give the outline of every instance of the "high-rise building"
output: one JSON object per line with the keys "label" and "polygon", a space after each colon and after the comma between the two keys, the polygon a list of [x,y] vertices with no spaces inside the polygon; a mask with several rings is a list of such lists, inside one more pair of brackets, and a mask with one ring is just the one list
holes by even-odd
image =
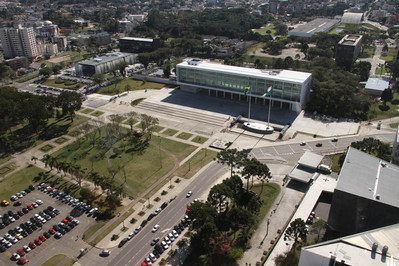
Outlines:
{"label": "high-rise building", "polygon": [[360,52],[362,41],[362,35],[349,34],[351,35],[347,35],[339,41],[336,51],[336,57],[335,57],[337,65],[341,66],[345,66],[348,69],[350,69],[352,65],[356,60]]}
{"label": "high-rise building", "polygon": [[14,28],[0,28],[0,38],[3,44],[4,54],[5,58],[13,58],[19,56],[31,57],[35,57],[39,55],[38,52],[35,35],[33,28],[23,28],[20,24]]}

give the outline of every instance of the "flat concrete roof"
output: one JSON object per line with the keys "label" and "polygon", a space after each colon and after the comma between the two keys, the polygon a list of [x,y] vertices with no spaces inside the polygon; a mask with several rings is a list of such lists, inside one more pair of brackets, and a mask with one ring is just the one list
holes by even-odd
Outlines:
{"label": "flat concrete roof", "polygon": [[349,34],[345,36],[339,41],[340,46],[341,45],[352,46],[356,46],[362,39],[362,35],[353,34]]}
{"label": "flat concrete roof", "polygon": [[[311,77],[311,73],[287,70],[264,70],[252,68],[239,67],[235,66],[225,65],[216,63],[212,63],[208,61],[195,59],[189,59],[177,65],[179,67],[194,69],[200,69],[206,71],[210,71],[219,73],[232,74],[239,76],[252,77],[257,78],[261,78],[270,80],[283,81],[289,81],[289,82],[302,84],[309,78]],[[194,64],[190,64],[191,60],[196,60]]]}
{"label": "flat concrete roof", "polygon": [[311,169],[307,167],[304,167],[300,165],[299,165],[287,176],[290,178],[296,180],[300,182],[307,183],[315,176],[319,174],[317,173],[315,173],[314,169]]}
{"label": "flat concrete roof", "polygon": [[153,39],[149,38],[145,38],[131,37],[126,37],[118,39],[121,40],[136,41],[143,42],[153,42]]}
{"label": "flat concrete roof", "polygon": [[94,66],[98,65],[115,60],[115,59],[127,56],[133,54],[119,52],[117,53],[113,53],[107,54],[103,56],[97,57],[93,59],[90,59],[79,62],[79,64],[86,65],[90,65]]}
{"label": "flat concrete roof", "polygon": [[366,83],[365,88],[368,89],[374,90],[383,91],[389,87],[389,81],[385,79],[381,78],[369,78]]}
{"label": "flat concrete roof", "polygon": [[308,151],[306,151],[302,156],[298,162],[298,164],[309,167],[315,169],[316,169],[322,160],[324,156]]}
{"label": "flat concrete roof", "polygon": [[384,204],[396,207],[399,207],[399,198],[397,189],[399,186],[399,167],[395,165],[363,152],[349,146],[348,151],[338,178],[337,188],[335,189],[348,193],[372,200],[375,200]]}
{"label": "flat concrete roof", "polygon": [[322,18],[318,18],[318,19],[313,20],[290,31],[288,32],[292,34],[294,33],[305,34],[310,34],[312,35],[318,32],[327,32],[333,27],[340,22],[338,21],[340,20],[326,19]]}
{"label": "flat concrete roof", "polygon": [[[306,252],[301,253],[301,257],[299,266],[306,265],[310,262],[306,260],[308,256],[304,253],[308,252],[315,255],[318,255],[318,259],[313,255],[312,265],[327,265],[322,261],[329,263],[331,255],[335,255],[337,263],[343,260],[349,265],[398,265],[399,251],[399,224],[389,226],[341,238],[325,242],[302,248]],[[388,246],[387,258],[383,261],[381,253],[384,246]],[[372,249],[373,243],[379,244],[374,257],[372,254]],[[305,256],[302,258],[302,253]]]}

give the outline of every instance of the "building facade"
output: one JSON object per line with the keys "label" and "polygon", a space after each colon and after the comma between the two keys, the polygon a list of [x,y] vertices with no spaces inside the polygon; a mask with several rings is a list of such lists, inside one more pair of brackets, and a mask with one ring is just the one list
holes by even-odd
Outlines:
{"label": "building facade", "polygon": [[362,41],[362,35],[361,35],[349,34],[351,35],[347,35],[342,39],[340,40],[337,46],[336,55],[336,57],[335,57],[337,65],[347,67],[345,68],[350,69],[352,65],[356,60],[360,52]]}
{"label": "building facade", "polygon": [[119,43],[120,51],[123,52],[130,53],[134,53],[149,52],[155,50],[160,47],[160,39],[158,38],[151,39],[149,38],[140,38],[130,37],[127,37],[119,39]]}
{"label": "building facade", "polygon": [[33,28],[24,28],[19,25],[14,28],[0,28],[0,39],[3,45],[4,53],[5,58],[13,58],[18,56],[35,57],[39,55],[37,48],[36,40],[35,35]]}
{"label": "building facade", "polygon": [[399,165],[399,126],[398,126],[395,137],[392,150],[392,163],[396,165]]}
{"label": "building facade", "polygon": [[92,76],[93,74],[102,73],[104,74],[107,73],[117,65],[118,63],[125,62],[129,64],[135,64],[137,59],[137,54],[121,53],[110,53],[103,56],[92,59],[86,60],[80,62],[75,65],[75,70],[77,74],[87,76]]}
{"label": "building facade", "polygon": [[197,92],[200,90],[208,90],[209,94],[214,91],[223,93],[224,98],[228,93],[233,100],[234,95],[238,95],[239,99],[245,94],[245,87],[251,86],[251,96],[255,101],[260,100],[269,100],[269,97],[265,98],[264,94],[266,93],[269,87],[272,87],[271,97],[272,105],[277,106],[299,112],[303,109],[307,101],[311,79],[311,73],[285,70],[264,70],[232,66],[213,63],[204,60],[196,59],[189,59],[176,66],[177,74],[177,80],[182,90]]}

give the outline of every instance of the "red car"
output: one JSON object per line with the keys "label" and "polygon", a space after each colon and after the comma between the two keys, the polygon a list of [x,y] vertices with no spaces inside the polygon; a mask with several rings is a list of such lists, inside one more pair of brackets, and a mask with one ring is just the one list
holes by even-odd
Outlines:
{"label": "red car", "polygon": [[51,228],[47,231],[52,235],[54,235],[56,233],[54,229],[52,228]]}
{"label": "red car", "polygon": [[67,224],[70,222],[66,219],[64,219],[63,218],[62,223]]}
{"label": "red car", "polygon": [[29,203],[26,207],[30,210],[33,210],[33,208]]}
{"label": "red car", "polygon": [[42,242],[45,242],[46,240],[46,238],[42,235],[40,235],[39,238]]}
{"label": "red car", "polygon": [[20,257],[19,260],[19,264],[22,265],[26,264],[27,261],[22,257]]}
{"label": "red car", "polygon": [[20,249],[18,249],[17,252],[20,256],[24,256],[25,254],[24,250]]}
{"label": "red car", "polygon": [[32,250],[33,249],[36,247],[36,243],[35,245],[32,241],[31,243],[30,241],[29,246]]}
{"label": "red car", "polygon": [[42,241],[36,238],[34,241],[36,245],[41,245],[42,243]]}

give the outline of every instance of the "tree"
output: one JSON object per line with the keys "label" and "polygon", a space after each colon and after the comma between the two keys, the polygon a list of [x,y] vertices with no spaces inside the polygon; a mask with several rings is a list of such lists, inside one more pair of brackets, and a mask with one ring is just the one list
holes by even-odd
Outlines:
{"label": "tree", "polygon": [[321,219],[312,224],[311,229],[311,233],[317,234],[317,240],[319,241],[321,233],[326,229],[327,225],[326,221],[325,221]]}
{"label": "tree", "polygon": [[393,92],[392,89],[388,88],[384,90],[381,95],[381,100],[382,100],[384,105],[386,105],[386,103],[392,101],[394,94],[393,96]]}
{"label": "tree", "polygon": [[224,164],[226,164],[231,167],[231,176],[233,176],[233,168],[242,166],[244,161],[247,157],[247,154],[242,151],[238,151],[237,149],[229,149],[221,151],[217,155],[217,159],[216,157],[217,162]]}
{"label": "tree", "polygon": [[230,188],[232,192],[232,196],[231,198],[236,205],[238,201],[239,202],[242,197],[243,193],[243,183],[241,178],[237,175],[234,175],[229,178],[225,179],[222,183],[226,185]]}
{"label": "tree", "polygon": [[146,134],[146,139],[147,141],[152,138],[151,137],[154,127],[159,124],[159,120],[156,118],[145,114],[141,114],[140,117],[143,134]]}
{"label": "tree", "polygon": [[391,159],[392,150],[389,144],[388,143],[384,143],[377,139],[371,138],[366,138],[361,141],[353,142],[351,143],[351,147],[355,148],[362,151],[377,157],[386,161],[390,161]]}
{"label": "tree", "polygon": [[[212,187],[209,192],[207,200],[211,205],[217,206],[219,207],[219,211],[221,214],[222,210],[222,205],[227,199],[232,198],[233,193],[230,187],[225,184],[221,183]],[[226,210],[224,211],[227,211],[227,207]]]}
{"label": "tree", "polygon": [[359,75],[360,79],[360,81],[367,81],[368,77],[369,79],[369,75],[371,68],[371,62],[361,61],[359,62],[354,64],[352,71],[353,73]]}
{"label": "tree", "polygon": [[171,73],[171,68],[170,64],[166,64],[163,69],[164,77],[169,78]]}
{"label": "tree", "polygon": [[[258,176],[260,180],[264,180],[268,178],[272,178],[268,167],[260,162],[255,158],[250,158],[252,159],[246,159],[244,162],[244,168],[242,172],[242,174],[247,181],[247,192],[249,189],[249,178],[252,178],[252,186],[253,184],[253,178],[254,176]],[[262,187],[263,189],[263,184]]]}
{"label": "tree", "polygon": [[289,69],[293,67],[294,61],[292,57],[291,56],[287,56],[284,60],[283,65],[284,65],[284,69]]}
{"label": "tree", "polygon": [[63,92],[58,96],[57,101],[57,105],[61,107],[63,112],[63,115],[68,115],[69,113],[71,121],[73,122],[73,117],[76,111],[80,109],[82,104],[82,100],[79,94],[75,92]]}
{"label": "tree", "polygon": [[52,106],[48,100],[43,97],[37,96],[33,96],[24,100],[22,106],[21,106],[24,117],[28,120],[30,125],[35,132],[38,132],[40,127],[43,127],[51,116],[53,115],[53,111]]}
{"label": "tree", "polygon": [[104,82],[105,80],[105,74],[101,73],[95,73],[97,74],[93,74],[92,78],[94,83],[98,85]]}
{"label": "tree", "polygon": [[7,65],[2,63],[1,65],[0,63],[0,80],[9,81],[15,73],[13,69]]}
{"label": "tree", "polygon": [[129,124],[130,128],[130,132],[133,133],[133,127],[134,123],[138,122],[136,121],[137,117],[137,113],[133,111],[130,112],[125,114],[125,115],[127,118],[127,123]]}
{"label": "tree", "polygon": [[39,159],[37,157],[33,156],[31,157],[31,161],[35,161],[34,162],[36,165],[36,161]]}
{"label": "tree", "polygon": [[47,66],[48,67],[42,68],[39,70],[39,75],[42,75],[48,78],[53,72],[51,68]]}
{"label": "tree", "polygon": [[287,229],[285,233],[285,236],[294,238],[295,244],[297,243],[299,239],[302,239],[304,241],[306,240],[307,234],[308,233],[305,222],[300,218],[298,218],[296,219],[290,223],[290,225]]}

